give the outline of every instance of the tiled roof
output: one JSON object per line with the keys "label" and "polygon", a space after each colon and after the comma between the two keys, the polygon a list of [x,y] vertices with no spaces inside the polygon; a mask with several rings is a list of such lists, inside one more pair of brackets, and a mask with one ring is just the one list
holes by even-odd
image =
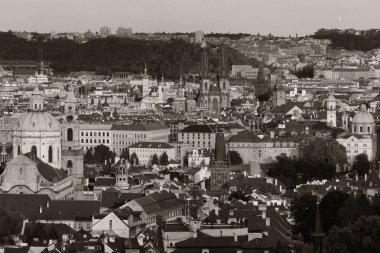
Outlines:
{"label": "tiled roof", "polygon": [[23,155],[25,156],[36,163],[37,168],[41,175],[47,180],[51,182],[54,182],[62,180],[64,177],[65,179],[65,173],[62,171],[58,170],[46,163],[45,163],[40,159],[36,156],[35,156],[30,152]]}
{"label": "tiled roof", "polygon": [[100,177],[96,178],[95,182],[95,186],[114,186],[116,182],[116,179],[113,177]]}
{"label": "tiled roof", "polygon": [[130,146],[130,148],[139,148],[150,149],[148,148],[157,149],[171,149],[175,147],[167,143],[163,142],[139,142]]}
{"label": "tiled roof", "polygon": [[48,206],[44,206],[42,209],[42,213],[39,214],[39,219],[48,220],[91,220],[93,214],[99,213],[100,209],[100,201],[90,200],[53,200],[49,202]]}
{"label": "tiled roof", "polygon": [[146,131],[157,130],[166,129],[168,128],[164,125],[158,124],[132,124],[130,125],[112,125],[111,130],[117,130],[136,131]]}
{"label": "tiled roof", "polygon": [[209,125],[190,125],[186,127],[180,132],[185,133],[215,133]]}
{"label": "tiled roof", "polygon": [[247,130],[243,131],[242,131],[237,134],[232,136],[229,141],[230,142],[259,142],[260,140],[256,135]]}
{"label": "tiled roof", "polygon": [[170,193],[166,191],[161,191],[163,192],[156,192],[148,195],[144,197],[135,199],[136,202],[141,205],[141,206],[146,213],[149,214],[156,212],[160,212],[164,210],[169,210],[174,208],[178,208],[183,206],[183,202],[176,198],[176,196],[172,193]]}
{"label": "tiled roof", "polygon": [[30,194],[0,194],[0,209],[8,212],[9,211],[19,212],[26,217],[31,221],[32,221],[38,218],[39,210],[40,206],[45,206],[50,199],[48,195]]}

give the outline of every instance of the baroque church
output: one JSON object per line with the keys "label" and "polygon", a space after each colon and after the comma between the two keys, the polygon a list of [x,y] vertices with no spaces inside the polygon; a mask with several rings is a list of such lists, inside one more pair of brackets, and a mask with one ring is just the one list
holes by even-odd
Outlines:
{"label": "baroque church", "polygon": [[81,199],[83,194],[83,152],[80,147],[79,138],[79,125],[76,121],[75,115],[77,106],[75,96],[72,90],[70,90],[65,101],[64,114],[66,115],[59,121],[44,109],[44,98],[37,88],[33,92],[29,104],[29,111],[21,114],[16,123],[12,135],[13,159],[7,163],[4,171],[0,176],[0,192],[4,193],[23,194],[47,194],[53,199]]}
{"label": "baroque church", "polygon": [[210,113],[214,113],[218,114],[225,108],[229,108],[231,103],[230,90],[230,83],[227,77],[228,69],[224,51],[224,47],[222,47],[220,61],[218,67],[218,72],[216,77],[216,81],[213,82],[209,75],[208,68],[209,70],[208,61],[208,55],[206,49],[207,48],[203,48],[202,57],[202,80],[200,86],[200,94],[198,100],[199,105]]}

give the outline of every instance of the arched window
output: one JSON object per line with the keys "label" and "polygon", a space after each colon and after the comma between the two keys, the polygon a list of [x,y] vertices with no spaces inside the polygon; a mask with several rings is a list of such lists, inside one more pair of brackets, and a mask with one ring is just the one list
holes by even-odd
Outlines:
{"label": "arched window", "polygon": [[72,128],[68,128],[67,131],[67,141],[73,141],[73,129]]}
{"label": "arched window", "polygon": [[37,156],[37,150],[36,146],[33,145],[31,148],[31,154],[35,156]]}
{"label": "arched window", "polygon": [[356,133],[356,126],[354,126],[354,133]]}
{"label": "arched window", "polygon": [[53,149],[51,145],[50,144],[48,151],[48,162],[51,163],[53,162]]}
{"label": "arched window", "polygon": [[368,134],[371,134],[371,127],[369,125],[367,128]]}
{"label": "arched window", "polygon": [[21,149],[20,145],[18,145],[18,149],[17,154],[20,155],[21,153]]}
{"label": "arched window", "polygon": [[363,133],[363,128],[364,127],[360,126],[359,131],[359,133]]}
{"label": "arched window", "polygon": [[71,160],[68,160],[67,163],[67,168],[72,168],[73,166],[73,164]]}

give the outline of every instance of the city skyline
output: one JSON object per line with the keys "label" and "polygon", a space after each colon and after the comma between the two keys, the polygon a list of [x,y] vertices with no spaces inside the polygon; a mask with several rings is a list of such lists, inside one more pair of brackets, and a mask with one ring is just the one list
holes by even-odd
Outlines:
{"label": "city skyline", "polygon": [[137,32],[193,32],[198,29],[207,33],[211,32],[236,33],[266,34],[270,33],[282,36],[299,34],[304,35],[313,34],[318,28],[338,28],[338,18],[340,10],[342,19],[341,24],[342,29],[352,28],[359,29],[377,28],[376,11],[380,6],[380,2],[375,0],[367,0],[365,3],[351,0],[310,0],[306,1],[300,0],[272,0],[268,1],[258,0],[240,0],[236,1],[218,0],[203,1],[199,0],[181,0],[177,1],[163,0],[146,0],[142,1],[132,0],[128,1],[116,0],[109,2],[101,0],[84,0],[80,1],[68,0],[54,0],[50,1],[44,0],[2,0],[2,8],[7,11],[0,16],[0,30],[35,31],[44,33],[53,31],[60,32],[85,32],[88,28],[92,31],[98,31],[101,26],[110,26],[113,34],[119,26],[130,27]]}

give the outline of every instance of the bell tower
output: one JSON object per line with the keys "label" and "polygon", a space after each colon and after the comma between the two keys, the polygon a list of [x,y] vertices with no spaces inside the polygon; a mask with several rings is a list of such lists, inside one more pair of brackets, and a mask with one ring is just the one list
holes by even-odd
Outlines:
{"label": "bell tower", "polygon": [[331,94],[330,94],[326,101],[327,109],[327,116],[326,120],[328,125],[332,127],[336,127],[336,101],[335,97]]}

